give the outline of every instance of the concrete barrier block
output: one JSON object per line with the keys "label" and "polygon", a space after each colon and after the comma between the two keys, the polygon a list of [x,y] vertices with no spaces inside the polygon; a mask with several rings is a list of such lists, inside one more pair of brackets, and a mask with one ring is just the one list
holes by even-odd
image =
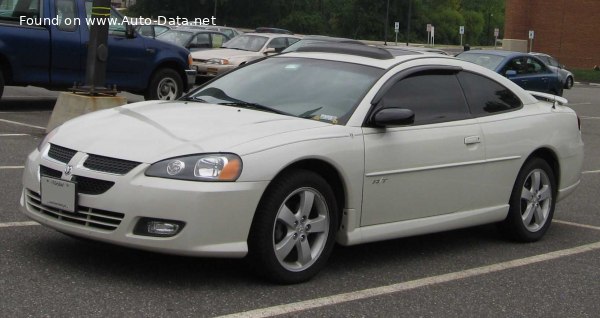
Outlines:
{"label": "concrete barrier block", "polygon": [[92,112],[115,107],[127,104],[127,98],[120,96],[92,96],[73,94],[75,93],[61,92],[58,98],[54,108],[46,130],[46,133],[59,126],[70,119]]}

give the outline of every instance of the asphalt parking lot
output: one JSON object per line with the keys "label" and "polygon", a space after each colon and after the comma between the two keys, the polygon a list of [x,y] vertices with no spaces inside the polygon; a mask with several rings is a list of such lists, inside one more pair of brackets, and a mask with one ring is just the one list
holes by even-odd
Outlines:
{"label": "asphalt parking lot", "polygon": [[[577,85],[571,90],[565,91],[565,96],[581,118],[586,155],[581,185],[574,194],[557,205],[554,223],[542,241],[530,244],[519,244],[504,240],[492,225],[351,247],[336,247],[328,265],[323,272],[310,282],[292,286],[271,285],[253,276],[243,260],[203,259],[162,255],[73,239],[29,220],[18,211],[23,161],[43,136],[57,93],[40,89],[7,87],[0,105],[0,293],[0,317],[97,317],[112,316],[147,317],[208,317],[233,314],[250,317],[282,315],[303,317],[598,317],[600,310],[600,127],[600,87]],[[142,100],[139,96],[126,95],[132,101]]]}

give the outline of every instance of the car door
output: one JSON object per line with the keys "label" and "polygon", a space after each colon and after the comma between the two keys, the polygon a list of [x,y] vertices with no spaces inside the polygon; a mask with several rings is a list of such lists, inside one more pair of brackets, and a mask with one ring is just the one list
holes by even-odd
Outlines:
{"label": "car door", "polygon": [[83,82],[85,69],[81,64],[86,62],[82,59],[82,55],[80,27],[74,20],[79,17],[77,4],[75,0],[55,0],[50,6],[53,18],[55,16],[58,23],[50,26],[52,39],[51,44],[52,48],[51,61],[51,69],[50,76],[52,85],[59,86],[72,86],[74,82]]}
{"label": "car door", "polygon": [[409,126],[381,128],[371,127],[367,124],[363,127],[365,150],[365,169],[361,226],[380,224],[440,215],[474,209],[473,198],[478,195],[480,178],[483,168],[481,164],[485,155],[482,132],[478,123],[471,116],[455,72],[434,69],[412,75],[393,84],[375,108],[396,107],[410,109],[415,112],[415,123]]}

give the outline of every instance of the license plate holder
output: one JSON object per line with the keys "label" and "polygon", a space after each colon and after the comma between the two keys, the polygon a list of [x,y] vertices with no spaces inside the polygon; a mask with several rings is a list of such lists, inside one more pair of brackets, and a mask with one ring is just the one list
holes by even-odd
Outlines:
{"label": "license plate holder", "polygon": [[43,205],[69,212],[74,213],[76,207],[77,189],[77,185],[75,182],[43,176],[41,176],[40,181],[41,202]]}

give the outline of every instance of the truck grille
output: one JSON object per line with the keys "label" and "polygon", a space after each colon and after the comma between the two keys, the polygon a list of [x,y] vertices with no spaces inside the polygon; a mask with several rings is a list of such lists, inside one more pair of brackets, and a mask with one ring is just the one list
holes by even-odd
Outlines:
{"label": "truck grille", "polygon": [[83,166],[89,169],[98,171],[103,172],[122,175],[126,174],[136,167],[141,163],[137,162],[131,161],[102,156],[90,154],[84,163]]}
{"label": "truck grille", "polygon": [[65,222],[78,225],[80,226],[110,231],[115,230],[120,224],[124,217],[123,213],[114,212],[91,208],[78,205],[74,213],[43,205],[39,194],[29,190],[26,190],[26,204],[29,211],[50,217]]}
{"label": "truck grille", "polygon": [[51,143],[50,148],[48,154],[49,157],[63,163],[67,163],[74,157],[77,152],[78,151],[62,147],[52,144]]}

